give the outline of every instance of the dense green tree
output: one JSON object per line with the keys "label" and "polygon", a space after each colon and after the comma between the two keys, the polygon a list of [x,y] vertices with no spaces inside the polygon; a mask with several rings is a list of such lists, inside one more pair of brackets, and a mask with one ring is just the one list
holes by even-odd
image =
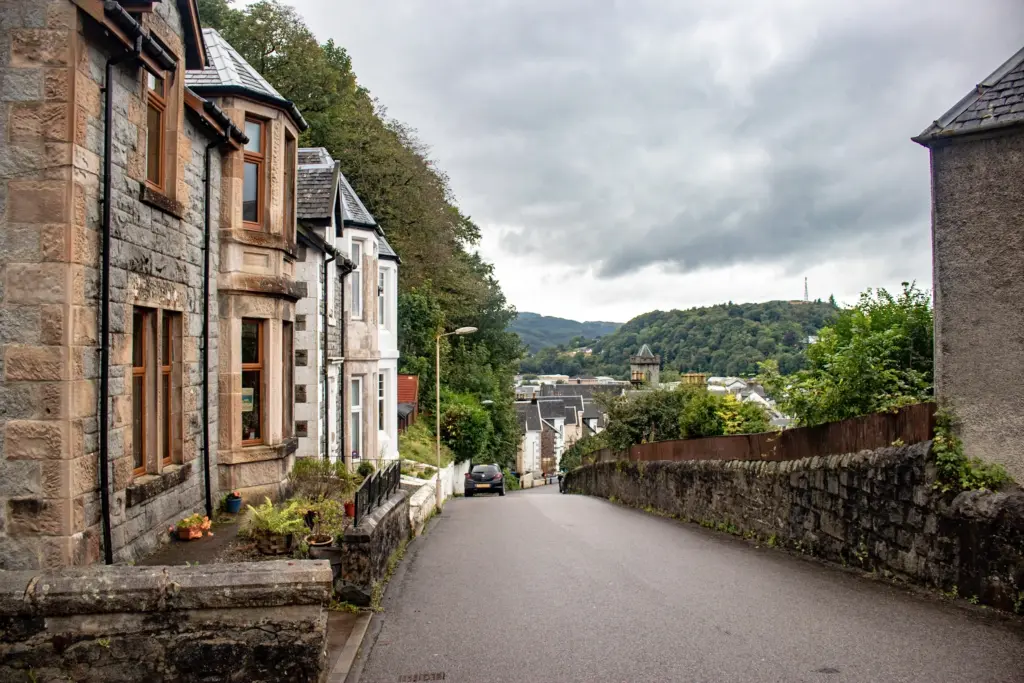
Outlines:
{"label": "dense green tree", "polygon": [[604,432],[596,435],[589,434],[579,439],[575,442],[563,452],[560,462],[560,469],[567,472],[579,467],[590,462],[590,456],[607,445],[603,436]]}
{"label": "dense green tree", "polygon": [[[607,375],[625,379],[629,370],[628,359],[645,342],[662,357],[663,373],[702,372],[717,375],[751,375],[757,372],[759,363],[769,359],[777,361],[783,373],[791,373],[803,367],[805,341],[834,317],[838,309],[829,303],[772,301],[752,304],[728,304],[684,310],[654,311],[634,318],[616,330],[593,342],[591,355],[545,347],[524,358],[519,365],[522,372],[541,373]],[[530,318],[517,322],[520,329],[530,324]],[[519,332],[527,339],[532,332]]]}
{"label": "dense green tree", "polygon": [[865,291],[856,306],[842,310],[831,325],[821,330],[818,341],[807,348],[807,368],[785,376],[774,362],[762,364],[761,380],[783,412],[794,417],[802,425],[813,425],[876,412],[931,399],[933,378],[933,317],[930,295],[912,283],[903,283],[902,291],[895,297],[883,289]]}

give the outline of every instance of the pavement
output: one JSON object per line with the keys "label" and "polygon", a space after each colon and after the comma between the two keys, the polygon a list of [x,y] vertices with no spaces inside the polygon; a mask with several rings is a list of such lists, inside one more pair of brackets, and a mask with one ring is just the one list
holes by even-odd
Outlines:
{"label": "pavement", "polygon": [[1024,629],[1020,620],[961,604],[947,602],[774,549],[759,547],[734,537],[583,496],[559,494],[554,486],[505,495],[454,499],[410,546],[385,595],[382,613],[374,615],[348,683],[407,683],[443,680],[447,683],[641,681],[690,682],[855,682],[987,683],[1024,681]]}

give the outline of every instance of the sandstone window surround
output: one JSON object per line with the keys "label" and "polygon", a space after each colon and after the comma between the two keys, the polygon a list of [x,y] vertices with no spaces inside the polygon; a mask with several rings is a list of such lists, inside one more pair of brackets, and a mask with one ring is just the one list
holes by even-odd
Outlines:
{"label": "sandstone window surround", "polygon": [[282,419],[283,437],[288,438],[293,435],[294,425],[294,404],[293,400],[294,380],[293,376],[294,370],[294,343],[293,324],[289,321],[282,321],[282,363],[283,367],[282,378],[282,406],[283,414]]}
{"label": "sandstone window surround", "polygon": [[297,172],[297,159],[298,149],[296,137],[286,128],[285,133],[284,162],[285,166],[284,173],[284,200],[285,220],[284,233],[289,236],[292,243],[296,243],[296,194]]}
{"label": "sandstone window surround", "polygon": [[[152,474],[181,461],[182,445],[182,398],[181,313],[136,306],[132,315],[132,375],[131,398],[132,422],[132,464],[133,476]],[[156,452],[160,454],[159,462],[155,456]]]}
{"label": "sandstone window surround", "polygon": [[183,83],[178,70],[160,70],[146,66],[139,68],[140,102],[145,111],[145,146],[142,150],[142,162],[144,177],[138,178],[142,186],[142,201],[180,219],[184,214],[184,207],[180,202],[178,185],[183,182],[183,163],[178,154],[179,138],[183,133],[182,120],[184,115],[183,96]]}
{"label": "sandstone window surround", "polygon": [[363,319],[363,282],[362,277],[363,273],[362,264],[365,245],[365,241],[361,240],[353,239],[351,250],[352,260],[355,264],[355,268],[348,278],[351,284],[351,317],[354,319]]}
{"label": "sandstone window surround", "polygon": [[242,215],[244,228],[251,230],[264,230],[264,206],[266,195],[266,122],[247,115],[245,122],[245,133],[249,139],[244,148],[243,181],[243,206]]}
{"label": "sandstone window surround", "polygon": [[264,365],[265,321],[247,318],[242,320],[241,346],[242,392],[241,412],[242,426],[242,446],[263,444],[265,415]]}

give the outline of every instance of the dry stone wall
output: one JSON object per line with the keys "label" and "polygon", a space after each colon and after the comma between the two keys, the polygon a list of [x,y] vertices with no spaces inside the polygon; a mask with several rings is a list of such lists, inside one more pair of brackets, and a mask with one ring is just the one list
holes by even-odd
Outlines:
{"label": "dry stone wall", "polygon": [[565,475],[570,492],[601,496],[719,529],[806,552],[817,556],[947,591],[956,589],[960,596],[1009,610],[1020,611],[1024,600],[1024,491],[944,494],[934,488],[936,472],[930,441],[925,443],[846,455],[781,462],[722,461],[656,462],[605,462],[580,468]]}
{"label": "dry stone wall", "polygon": [[335,583],[335,589],[340,599],[362,607],[371,603],[374,586],[385,578],[389,559],[402,543],[410,538],[411,530],[409,511],[409,492],[400,489],[362,521],[358,527],[348,529],[342,538],[343,556],[340,575]]}

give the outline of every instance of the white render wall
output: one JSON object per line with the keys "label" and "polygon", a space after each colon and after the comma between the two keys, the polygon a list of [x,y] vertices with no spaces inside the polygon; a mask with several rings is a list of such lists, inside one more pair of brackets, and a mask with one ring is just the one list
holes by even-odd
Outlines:
{"label": "white render wall", "polygon": [[316,249],[305,247],[305,261],[296,261],[296,279],[307,283],[307,296],[296,302],[296,316],[305,316],[305,330],[299,330],[299,324],[294,327],[294,351],[306,350],[307,362],[305,367],[296,365],[294,369],[295,385],[306,385],[306,402],[294,402],[294,420],[307,422],[307,436],[298,438],[297,457],[311,457],[321,455],[322,424],[319,408],[323,399],[321,377],[323,348],[322,317],[319,313],[319,302],[322,295],[322,273],[323,253]]}

